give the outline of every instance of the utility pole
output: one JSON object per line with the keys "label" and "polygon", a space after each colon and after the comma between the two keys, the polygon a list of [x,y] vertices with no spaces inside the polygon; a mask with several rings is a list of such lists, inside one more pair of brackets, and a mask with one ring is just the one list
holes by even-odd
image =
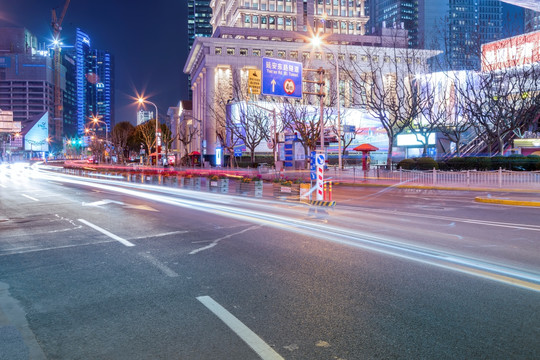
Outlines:
{"label": "utility pole", "polygon": [[320,147],[321,147],[320,151],[324,154],[324,99],[326,95],[324,91],[324,83],[325,85],[324,76],[325,71],[321,66],[317,69],[304,69],[304,71],[312,72],[316,72],[319,76],[318,81],[308,80],[303,80],[303,82],[318,84],[319,86],[319,92],[310,92],[304,91],[303,94],[306,94],[319,96],[320,100]]}

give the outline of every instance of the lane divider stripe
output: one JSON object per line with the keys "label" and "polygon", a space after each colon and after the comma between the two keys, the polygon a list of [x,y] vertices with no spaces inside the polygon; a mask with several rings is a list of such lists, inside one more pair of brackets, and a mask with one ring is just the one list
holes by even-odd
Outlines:
{"label": "lane divider stripe", "polygon": [[21,195],[29,199],[38,202],[36,201],[40,201],[39,200],[35,198],[25,194],[23,194]]}
{"label": "lane divider stripe", "polygon": [[202,296],[195,298],[205,306],[227,325],[232,330],[264,360],[285,360],[278,353],[232,314],[209,296]]}
{"label": "lane divider stripe", "polygon": [[83,219],[78,219],[78,221],[94,229],[111,238],[121,243],[126,246],[131,247],[135,246],[134,244],[110,232],[102,228]]}

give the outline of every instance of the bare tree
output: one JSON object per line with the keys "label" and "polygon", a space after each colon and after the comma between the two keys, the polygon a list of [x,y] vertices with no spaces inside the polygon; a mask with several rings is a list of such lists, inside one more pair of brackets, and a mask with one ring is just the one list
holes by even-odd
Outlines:
{"label": "bare tree", "polygon": [[217,127],[216,134],[221,143],[228,151],[231,156],[231,166],[233,158],[234,147],[243,143],[249,151],[251,163],[255,164],[255,149],[264,141],[269,139],[270,131],[271,116],[269,111],[264,109],[259,106],[255,106],[247,101],[250,97],[247,91],[247,75],[240,71],[232,71],[230,82],[219,83],[216,93],[216,97],[214,105],[209,107],[211,112],[216,119]]}
{"label": "bare tree", "polygon": [[[183,148],[183,152],[184,156],[188,154],[188,150],[189,146],[196,138],[200,133],[200,126],[195,126],[194,121],[195,123],[196,119],[192,117],[188,119],[186,118],[182,119],[185,120],[179,124],[177,131],[177,137]],[[200,121],[196,121],[199,123],[200,125]]]}
{"label": "bare tree", "polygon": [[160,123],[159,125],[161,133],[161,139],[162,147],[164,148],[165,152],[165,158],[168,165],[168,161],[169,149],[170,149],[173,142],[179,134],[173,134],[169,125],[170,125],[170,120],[168,120],[167,123]]}
{"label": "bare tree", "polygon": [[[534,121],[535,108],[539,105],[538,93],[540,77],[540,67],[523,62],[529,51],[532,55],[534,45],[525,43],[523,37],[510,37],[499,43],[482,45],[497,38],[486,38],[481,28],[486,23],[478,22],[476,31],[460,32],[450,31],[455,19],[447,18],[441,20],[437,31],[438,47],[444,47],[444,55],[437,57],[434,68],[444,70],[455,87],[458,109],[449,109],[447,118],[448,126],[439,128],[450,140],[456,142],[457,153],[460,154],[462,135],[474,128],[477,137],[467,146],[469,153],[476,153],[486,151],[491,155],[494,149],[503,155],[505,145],[515,136],[520,136],[523,131],[528,129]],[[504,36],[511,36],[521,33],[516,26],[512,26]],[[518,23],[512,19],[507,19],[507,23]],[[462,44],[457,52],[455,45],[457,43]],[[469,72],[453,71],[462,69],[469,69]]]}
{"label": "bare tree", "polygon": [[509,63],[501,68],[493,69],[488,66],[484,66],[484,71],[469,73],[465,76],[465,86],[455,87],[459,92],[459,96],[464,100],[462,105],[467,118],[471,120],[479,138],[483,139],[484,147],[479,146],[476,150],[477,152],[487,148],[488,154],[492,154],[494,144],[500,155],[504,154],[505,144],[515,136],[521,136],[522,132],[530,129],[536,115],[535,111],[540,105],[540,67],[533,65],[521,66],[517,63]]}
{"label": "bare tree", "polygon": [[147,162],[148,165],[150,162],[150,155],[153,147],[155,147],[155,119],[153,119],[139,125],[135,129],[135,135],[139,142],[143,143],[146,149],[148,155]]}
{"label": "bare tree", "polygon": [[111,141],[114,147],[114,151],[118,157],[119,162],[125,162],[125,154],[128,149],[128,144],[130,137],[134,134],[135,128],[131,123],[127,122],[120,122],[113,127],[111,134]]}
{"label": "bare tree", "polygon": [[104,158],[104,154],[106,150],[106,148],[105,143],[103,139],[100,139],[96,136],[91,136],[91,138],[89,146],[91,150],[91,152],[94,158],[98,160],[98,162],[102,162]]}
{"label": "bare tree", "polygon": [[415,135],[416,139],[422,146],[423,151],[421,156],[427,156],[427,150],[430,138],[435,135],[436,130],[439,128],[444,118],[444,111],[440,110],[446,107],[444,103],[441,104],[441,100],[438,96],[439,83],[436,80],[436,76],[429,74],[417,76],[413,82],[414,90],[413,106],[418,107],[417,116],[411,119],[408,127],[408,131]]}
{"label": "bare tree", "polygon": [[351,84],[351,88],[354,93],[353,99],[354,105],[366,110],[379,121],[388,134],[388,143],[387,168],[392,169],[392,151],[396,136],[409,127],[414,119],[418,118],[421,113],[417,91],[415,84],[417,74],[423,74],[428,72],[425,60],[426,55],[415,49],[393,47],[384,49],[378,48],[363,48],[362,61],[355,61],[351,55],[342,68],[342,72],[346,75]]}
{"label": "bare tree", "polygon": [[[310,152],[316,150],[320,143],[321,125],[321,115],[319,107],[309,104],[309,101],[306,97],[302,100],[292,100],[286,99],[282,102],[280,111],[284,129],[289,132],[298,134],[298,141],[303,145],[305,157],[307,159]],[[324,107],[322,120],[325,130],[330,130],[330,120],[333,110],[329,107]],[[306,160],[306,166],[310,163]]]}

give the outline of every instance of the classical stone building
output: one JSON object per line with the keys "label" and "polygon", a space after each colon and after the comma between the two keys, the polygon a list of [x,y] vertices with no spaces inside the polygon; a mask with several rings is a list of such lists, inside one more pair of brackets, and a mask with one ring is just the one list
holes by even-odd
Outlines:
{"label": "classical stone building", "polygon": [[[263,57],[302,62],[305,68],[325,68],[326,88],[329,100],[336,91],[336,63],[341,65],[350,62],[367,65],[375,60],[384,67],[390,58],[400,57],[407,53],[407,30],[386,28],[377,36],[365,36],[365,25],[368,19],[365,15],[364,1],[332,1],[328,0],[306,1],[247,0],[243,1],[212,1],[214,33],[212,37],[196,38],[183,70],[191,77],[193,94],[192,115],[200,126],[199,137],[194,140],[207,161],[212,162],[217,149],[223,145],[219,117],[225,115],[223,109],[225,103],[239,101],[250,95],[250,101],[279,101],[279,97],[273,99],[259,95],[247,94],[247,78],[250,70],[261,69]],[[350,84],[342,73],[340,81],[341,106],[348,107],[352,100],[348,97]],[[415,50],[415,61],[424,63],[433,52]],[[315,36],[320,36],[324,42],[321,47],[314,47],[311,40]],[[410,60],[404,57],[398,67],[406,68]]]}

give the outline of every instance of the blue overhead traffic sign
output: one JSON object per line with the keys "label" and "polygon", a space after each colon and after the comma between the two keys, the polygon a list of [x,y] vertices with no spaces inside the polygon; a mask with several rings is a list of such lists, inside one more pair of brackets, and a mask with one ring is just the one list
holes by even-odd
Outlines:
{"label": "blue overhead traffic sign", "polygon": [[262,71],[262,95],[302,98],[302,63],[278,59],[268,58],[263,58]]}

